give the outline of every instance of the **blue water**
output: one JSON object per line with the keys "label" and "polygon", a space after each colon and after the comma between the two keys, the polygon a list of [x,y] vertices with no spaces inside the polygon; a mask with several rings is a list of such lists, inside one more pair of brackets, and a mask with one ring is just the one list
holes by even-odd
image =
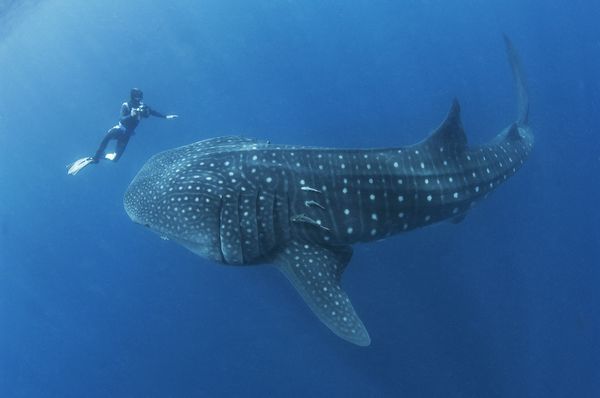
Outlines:
{"label": "blue water", "polygon": [[[6,3],[0,11],[0,353],[0,397],[12,397],[586,397],[600,397],[600,195],[600,53],[599,2],[590,0],[511,0],[329,1],[217,0],[191,1],[44,0]],[[130,222],[121,201],[127,185],[148,157],[159,151],[219,135],[238,134],[289,144],[358,147],[409,145],[421,139],[442,120],[454,96],[462,102],[464,126],[472,144],[486,142],[516,117],[515,94],[500,34],[508,33],[521,53],[531,92],[531,120],[537,146],[523,169],[457,225],[445,223],[356,248],[343,282],[374,341],[368,349],[354,346],[332,335],[311,313],[286,280],[271,267],[223,267],[200,258]],[[106,130],[116,122],[120,106],[133,85],[144,89],[146,102],[161,112],[181,114],[180,120],[144,119],[120,163],[91,167],[75,177],[66,176],[65,164],[93,152]]]}

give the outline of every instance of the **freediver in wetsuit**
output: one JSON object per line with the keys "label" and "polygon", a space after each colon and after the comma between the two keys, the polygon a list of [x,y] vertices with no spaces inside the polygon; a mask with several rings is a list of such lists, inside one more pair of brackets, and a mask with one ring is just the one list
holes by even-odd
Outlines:
{"label": "freediver in wetsuit", "polygon": [[[137,88],[132,88],[130,94],[130,100],[123,103],[121,107],[121,117],[119,123],[110,129],[102,141],[96,153],[93,157],[93,163],[97,163],[102,157],[115,162],[119,160],[125,150],[131,136],[135,134],[135,129],[138,125],[141,119],[151,116],[167,119],[173,119],[179,117],[176,115],[164,115],[154,110],[143,103],[143,92]],[[106,148],[110,140],[116,140],[115,152],[111,154],[104,154]]]}
{"label": "freediver in wetsuit", "polygon": [[[110,160],[115,162],[119,160],[125,150],[131,136],[135,134],[135,130],[142,118],[147,118],[151,116],[167,119],[175,119],[179,115],[164,115],[154,110],[143,103],[143,92],[138,88],[132,88],[130,92],[130,99],[122,104],[119,123],[110,129],[106,134],[93,157],[81,158],[68,166],[68,174],[74,175],[91,163],[97,163],[102,159]],[[111,140],[116,140],[115,152],[111,153],[105,154],[106,147]]]}

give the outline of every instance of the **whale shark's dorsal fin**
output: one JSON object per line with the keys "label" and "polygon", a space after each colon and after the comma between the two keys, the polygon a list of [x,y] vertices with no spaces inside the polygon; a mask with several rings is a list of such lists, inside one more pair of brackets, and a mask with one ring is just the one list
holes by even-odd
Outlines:
{"label": "whale shark's dorsal fin", "polygon": [[274,261],[278,266],[279,270],[286,276],[307,304],[320,320],[338,336],[360,346],[368,346],[370,342],[369,334],[354,309],[345,291],[341,288],[340,283],[341,276],[352,255],[352,250],[350,246],[334,247],[325,247],[310,243],[291,241],[276,257]]}
{"label": "whale shark's dorsal fin", "polygon": [[450,109],[445,119],[439,127],[425,140],[417,145],[429,146],[434,152],[443,152],[447,150],[453,152],[457,152],[459,153],[465,150],[467,146],[467,138],[463,128],[460,116],[460,105],[458,100],[454,99]]}

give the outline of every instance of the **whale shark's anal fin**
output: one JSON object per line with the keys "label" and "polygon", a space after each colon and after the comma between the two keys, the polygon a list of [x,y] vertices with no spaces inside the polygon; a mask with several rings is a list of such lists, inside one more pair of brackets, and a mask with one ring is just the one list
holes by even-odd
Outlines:
{"label": "whale shark's anal fin", "polygon": [[315,244],[292,241],[277,256],[274,261],[278,266],[279,270],[285,275],[319,319],[338,336],[360,346],[368,346],[370,342],[369,334],[354,309],[347,294],[340,286],[341,276],[352,255],[352,249],[348,247],[333,248],[323,247]]}

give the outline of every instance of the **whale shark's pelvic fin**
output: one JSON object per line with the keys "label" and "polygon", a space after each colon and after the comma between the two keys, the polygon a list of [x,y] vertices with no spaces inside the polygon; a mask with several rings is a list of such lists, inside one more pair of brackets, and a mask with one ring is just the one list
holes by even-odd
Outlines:
{"label": "whale shark's pelvic fin", "polygon": [[369,334],[354,309],[346,293],[340,286],[341,276],[352,255],[352,249],[348,247],[323,247],[315,244],[292,241],[275,257],[275,262],[280,270],[290,281],[311,309],[325,325],[341,338],[360,346],[368,346],[370,342]]}

